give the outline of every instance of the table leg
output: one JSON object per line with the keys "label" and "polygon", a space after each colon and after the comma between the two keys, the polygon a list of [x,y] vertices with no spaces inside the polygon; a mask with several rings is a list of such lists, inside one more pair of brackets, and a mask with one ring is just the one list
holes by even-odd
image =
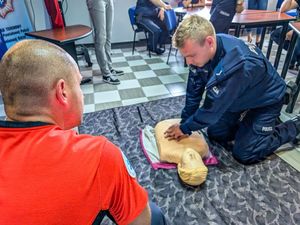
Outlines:
{"label": "table leg", "polygon": [[[59,46],[61,47],[67,52],[70,54],[77,64],[78,66],[78,61],[76,49],[75,42],[72,42],[65,44]],[[89,83],[92,79],[90,78],[84,78],[83,80],[82,78],[81,84]]]}
{"label": "table leg", "polygon": [[237,25],[235,31],[235,36],[238,37],[240,36],[241,25]]}

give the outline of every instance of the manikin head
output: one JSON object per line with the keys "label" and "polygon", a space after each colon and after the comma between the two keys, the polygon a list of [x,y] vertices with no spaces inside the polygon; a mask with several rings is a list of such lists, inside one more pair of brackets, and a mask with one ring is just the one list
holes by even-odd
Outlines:
{"label": "manikin head", "polygon": [[207,167],[204,164],[201,157],[200,157],[199,153],[194,150],[190,148],[187,148],[182,155],[181,160],[181,161],[178,165],[178,173],[180,177],[183,182],[193,186],[196,186],[202,184],[206,179],[208,171]]}

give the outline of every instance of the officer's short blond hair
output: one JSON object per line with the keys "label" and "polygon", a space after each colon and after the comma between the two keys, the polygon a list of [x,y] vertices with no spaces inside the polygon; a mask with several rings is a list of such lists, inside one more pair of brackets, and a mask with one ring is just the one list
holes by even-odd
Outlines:
{"label": "officer's short blond hair", "polygon": [[184,19],[179,25],[174,35],[172,40],[173,42],[173,46],[180,49],[184,46],[185,40],[189,39],[196,40],[200,45],[204,45],[204,41],[207,36],[216,36],[214,28],[211,22],[210,22],[206,19],[200,16],[196,15],[191,15]]}

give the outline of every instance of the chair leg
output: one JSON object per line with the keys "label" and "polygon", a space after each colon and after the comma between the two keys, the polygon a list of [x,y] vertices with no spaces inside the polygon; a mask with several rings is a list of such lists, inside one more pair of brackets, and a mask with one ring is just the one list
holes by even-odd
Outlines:
{"label": "chair leg", "polygon": [[87,47],[83,45],[81,46],[82,48],[82,50],[86,61],[88,65],[88,67],[91,67],[93,64],[91,61],[88,51]]}
{"label": "chair leg", "polygon": [[147,33],[145,30],[145,34],[147,47],[149,58],[151,58],[151,54],[150,50],[148,46],[148,38]]}
{"label": "chair leg", "polygon": [[134,31],[134,35],[133,44],[132,51],[132,55],[134,55],[135,46],[136,32],[137,31]]}
{"label": "chair leg", "polygon": [[167,61],[167,65],[169,62],[169,60],[172,49],[172,42],[170,45]]}

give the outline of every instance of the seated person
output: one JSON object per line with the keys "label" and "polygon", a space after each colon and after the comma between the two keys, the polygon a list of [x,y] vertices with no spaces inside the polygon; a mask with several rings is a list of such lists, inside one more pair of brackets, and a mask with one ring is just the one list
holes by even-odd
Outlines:
{"label": "seated person", "polygon": [[164,11],[172,8],[167,4],[160,0],[138,0],[136,6],[136,20],[137,24],[141,25],[148,33],[148,49],[153,52],[157,53],[159,55],[165,51],[162,47],[165,43],[166,40],[169,35],[167,28],[164,22]]}
{"label": "seated person", "polygon": [[[296,44],[295,45],[294,53],[293,53],[289,67],[289,69],[294,69],[298,70],[300,63],[300,41],[297,40]],[[280,8],[280,12],[285,12],[292,9],[297,9],[297,16],[299,16],[299,10],[300,12],[299,3],[300,1],[298,0],[285,0],[282,4]],[[278,44],[279,44],[282,33],[282,27],[279,27],[271,33],[271,39]],[[286,34],[286,35],[283,47],[285,50],[289,50],[288,49],[293,32],[292,28],[288,27],[288,31]]]}
{"label": "seated person", "polygon": [[193,7],[201,7],[205,6],[205,0],[183,0],[179,2],[178,5],[180,7],[186,7],[184,8]]}
{"label": "seated person", "polygon": [[80,124],[83,112],[83,95],[79,85],[82,78],[76,63],[70,55],[60,48],[48,42],[37,40],[25,40],[16,44],[5,53],[0,64],[0,90],[3,96],[4,106],[7,117],[5,121],[0,121],[0,160],[1,182],[0,209],[0,224],[7,224],[11,225],[22,224],[38,225],[45,224],[75,225],[99,224],[106,212],[119,224],[164,224],[164,218],[157,206],[151,203],[149,208],[147,193],[137,182],[135,173],[126,157],[119,148],[102,136],[80,135],[71,129]]}

